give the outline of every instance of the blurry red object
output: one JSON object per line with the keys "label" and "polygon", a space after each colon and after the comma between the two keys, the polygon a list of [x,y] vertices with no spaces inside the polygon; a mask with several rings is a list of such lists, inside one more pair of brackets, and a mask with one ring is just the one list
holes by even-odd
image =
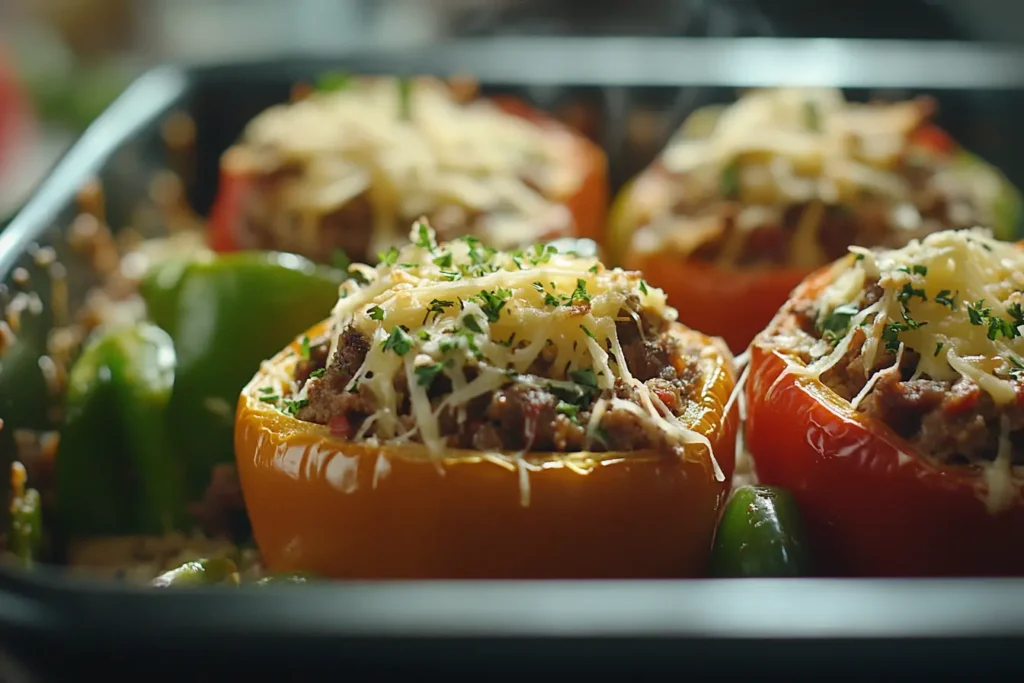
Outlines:
{"label": "blurry red object", "polygon": [[34,116],[30,100],[18,77],[8,51],[0,44],[0,181],[16,162],[16,158],[20,153],[28,148],[35,131],[33,122]]}

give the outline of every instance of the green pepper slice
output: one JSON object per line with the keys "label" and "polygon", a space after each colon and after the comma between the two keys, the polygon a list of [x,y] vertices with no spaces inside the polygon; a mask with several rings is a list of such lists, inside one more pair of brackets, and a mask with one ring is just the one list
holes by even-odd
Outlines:
{"label": "green pepper slice", "polygon": [[715,577],[794,577],[809,576],[813,569],[801,518],[795,501],[786,490],[769,486],[746,486],[737,490],[725,510],[719,525],[712,553],[711,575]]}
{"label": "green pepper slice", "polygon": [[90,341],[69,373],[65,413],[60,435],[56,480],[58,514],[71,536],[87,536],[126,533],[162,533],[181,526],[186,515],[182,466],[172,446],[167,423],[167,412],[175,380],[175,352],[171,338],[161,329],[147,322],[113,330]]}
{"label": "green pepper slice", "polygon": [[188,463],[190,497],[199,498],[208,483],[213,465],[233,462],[233,421],[239,393],[265,360],[313,324],[329,316],[346,275],[341,271],[319,266],[299,256],[272,252],[237,252],[186,261],[170,261],[154,269],[142,282],[141,289],[151,320],[172,335],[178,359],[176,384],[171,406],[171,418],[181,453]]}

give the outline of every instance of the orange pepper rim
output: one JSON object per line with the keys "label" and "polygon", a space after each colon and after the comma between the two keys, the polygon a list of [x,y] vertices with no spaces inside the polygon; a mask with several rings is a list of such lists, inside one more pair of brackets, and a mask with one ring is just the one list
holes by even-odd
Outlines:
{"label": "orange pepper rim", "polygon": [[[258,421],[278,439],[284,442],[295,439],[308,443],[312,441],[341,444],[351,453],[354,447],[367,453],[379,453],[388,457],[444,463],[491,461],[513,458],[521,454],[505,453],[489,453],[468,449],[448,449],[442,457],[430,452],[425,445],[415,442],[376,445],[345,441],[333,435],[326,425],[304,421],[283,412],[261,399],[261,389],[273,383],[273,376],[284,372],[291,376],[301,353],[301,339],[321,336],[331,323],[325,319],[295,339],[291,344],[265,363],[240,394],[236,421]],[[688,329],[676,322],[670,333],[685,341],[697,340],[705,350],[702,356],[709,361],[695,399],[687,411],[690,423],[687,427],[707,437],[713,446],[715,459],[729,482],[734,466],[735,455],[732,451],[719,452],[738,424],[738,408],[734,405],[727,416],[722,413],[736,383],[736,373],[731,354],[721,341]],[[569,463],[577,465],[598,465],[616,460],[654,460],[666,457],[663,452],[650,449],[630,452],[597,452],[585,451],[566,453],[529,452],[521,455],[521,459],[532,465],[542,466],[546,463]],[[710,463],[705,448],[687,447],[683,459],[692,462]],[[237,458],[248,454],[236,453]]]}

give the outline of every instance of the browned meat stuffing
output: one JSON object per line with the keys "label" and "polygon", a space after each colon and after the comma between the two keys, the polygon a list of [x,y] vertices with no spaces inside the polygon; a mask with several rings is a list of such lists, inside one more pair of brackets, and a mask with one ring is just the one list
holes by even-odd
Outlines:
{"label": "browned meat stuffing", "polygon": [[[542,353],[529,369],[530,382],[511,377],[507,385],[491,395],[479,397],[465,406],[465,419],[460,421],[454,412],[442,413],[441,430],[451,447],[495,451],[577,452],[585,448],[585,430],[600,393],[597,389],[578,384],[572,389],[551,386],[542,379],[553,374],[554,353]],[[680,347],[680,342],[668,333],[667,323],[659,318],[642,316],[643,333],[632,319],[617,323],[617,332],[630,372],[650,389],[674,414],[681,414],[697,387],[700,374],[697,358],[701,349]],[[362,364],[370,344],[364,335],[352,328],[341,333],[338,354],[317,382],[310,384],[307,395],[308,403],[297,412],[299,419],[329,425],[338,436],[351,436],[375,409],[372,393],[359,389],[352,393],[345,389]],[[665,434],[625,409],[609,407],[603,417],[597,439],[588,448],[597,451],[627,451],[665,448]],[[450,381],[443,374],[437,376],[427,393],[435,405],[451,391]],[[636,389],[619,380],[614,391],[616,397],[640,404]],[[399,397],[408,394],[404,375],[394,381]],[[405,398],[401,418],[410,427],[414,424]],[[681,372],[671,361],[682,357]],[[470,366],[466,371],[469,381],[474,371]],[[310,370],[302,368],[307,378]]]}
{"label": "browned meat stuffing", "polygon": [[[955,381],[939,381],[927,376],[914,377],[920,356],[913,350],[905,350],[898,370],[887,371],[896,361],[894,353],[880,350],[873,369],[865,375],[863,364],[863,344],[866,337],[862,331],[856,331],[849,348],[841,361],[821,376],[821,381],[846,400],[851,400],[864,388],[869,378],[879,371],[883,374],[857,408],[860,412],[882,421],[935,462],[952,465],[965,465],[983,460],[992,461],[996,458],[1002,416],[1009,418],[1013,446],[1012,461],[1014,465],[1024,465],[1024,404],[998,405],[970,379],[962,378]],[[807,332],[816,330],[807,308],[796,311],[798,324]],[[877,300],[881,290],[876,287],[867,292],[867,306]],[[1018,384],[1018,395],[1024,396],[1024,384]]]}

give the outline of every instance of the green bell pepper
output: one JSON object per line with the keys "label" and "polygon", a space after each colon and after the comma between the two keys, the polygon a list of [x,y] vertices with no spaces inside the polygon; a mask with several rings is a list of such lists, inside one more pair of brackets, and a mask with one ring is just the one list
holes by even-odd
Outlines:
{"label": "green bell pepper", "polygon": [[295,255],[272,252],[239,252],[166,262],[149,273],[140,286],[151,320],[172,335],[178,359],[177,376],[170,412],[179,448],[187,463],[189,494],[194,500],[202,495],[214,465],[233,462],[233,422],[239,392],[257,371],[261,362],[273,355],[304,330],[328,316],[337,300],[339,287],[346,277],[345,272],[320,266]]}
{"label": "green bell pepper", "polygon": [[737,490],[727,506],[719,525],[712,553],[711,575],[715,577],[791,577],[810,576],[812,565],[801,519],[796,503],[789,493],[777,487],[763,486],[744,486]]}
{"label": "green bell pepper", "polygon": [[240,578],[237,566],[231,559],[225,558],[204,559],[206,558],[186,563],[155,578],[150,584],[155,587],[181,587],[224,584],[230,586],[239,586]]}
{"label": "green bell pepper", "polygon": [[171,444],[166,415],[175,381],[175,350],[169,334],[149,323],[140,323],[130,327],[115,329],[89,342],[69,373],[64,420],[61,428],[56,481],[58,513],[64,527],[71,536],[140,533],[160,534],[183,525],[186,514],[182,465]]}

